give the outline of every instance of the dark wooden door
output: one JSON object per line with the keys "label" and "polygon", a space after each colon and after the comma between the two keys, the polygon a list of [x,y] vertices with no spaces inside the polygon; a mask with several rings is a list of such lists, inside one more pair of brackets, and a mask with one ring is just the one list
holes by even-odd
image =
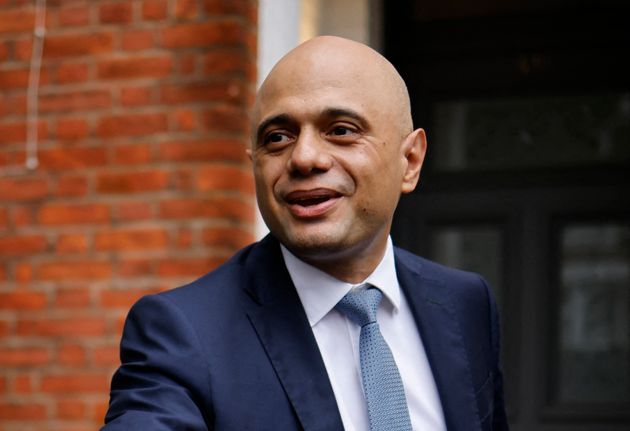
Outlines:
{"label": "dark wooden door", "polygon": [[513,430],[628,430],[630,426],[630,63],[628,53],[630,33],[620,2],[516,1],[385,1],[384,51],[405,78],[410,90],[416,126],[426,128],[430,147],[418,190],[402,199],[393,225],[394,242],[417,253],[456,267],[480,272],[493,284],[502,314],[504,363],[510,420]]}

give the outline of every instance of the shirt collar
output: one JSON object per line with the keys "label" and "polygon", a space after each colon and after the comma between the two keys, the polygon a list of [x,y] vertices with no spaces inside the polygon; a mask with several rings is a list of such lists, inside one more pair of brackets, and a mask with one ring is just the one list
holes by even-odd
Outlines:
{"label": "shirt collar", "polygon": [[396,311],[400,304],[400,287],[396,276],[394,255],[391,237],[387,241],[386,251],[381,261],[372,273],[361,283],[355,285],[341,281],[314,267],[300,260],[281,244],[281,249],[287,269],[295,286],[310,324],[312,328],[334,308],[337,303],[352,289],[367,283],[379,288]]}

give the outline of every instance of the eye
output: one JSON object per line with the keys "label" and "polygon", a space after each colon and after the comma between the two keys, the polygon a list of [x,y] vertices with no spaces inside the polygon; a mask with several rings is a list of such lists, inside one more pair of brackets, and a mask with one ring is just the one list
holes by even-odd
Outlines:
{"label": "eye", "polygon": [[290,143],[293,138],[291,134],[284,130],[282,131],[274,131],[269,133],[264,136],[262,144],[266,148],[270,151],[274,151],[279,150],[283,148]]}
{"label": "eye", "polygon": [[354,133],[354,131],[347,127],[343,126],[337,126],[332,130],[331,134],[335,136],[343,136],[348,135],[352,133]]}
{"label": "eye", "polygon": [[282,142],[288,138],[285,134],[275,132],[277,133],[272,133],[268,135],[265,139],[265,143],[277,143]]}
{"label": "eye", "polygon": [[329,130],[328,135],[331,139],[348,140],[356,139],[359,133],[359,129],[353,125],[345,124],[333,124]]}

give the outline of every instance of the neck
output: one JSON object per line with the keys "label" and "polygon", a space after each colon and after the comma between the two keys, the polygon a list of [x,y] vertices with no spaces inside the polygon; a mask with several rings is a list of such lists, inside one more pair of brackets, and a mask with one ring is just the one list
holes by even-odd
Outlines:
{"label": "neck", "polygon": [[363,282],[376,268],[384,257],[387,245],[387,240],[381,244],[371,244],[371,247],[367,247],[359,250],[347,250],[335,253],[334,252],[320,253],[316,255],[312,255],[301,253],[293,253],[299,258],[305,262],[341,281],[353,284],[357,284]]}

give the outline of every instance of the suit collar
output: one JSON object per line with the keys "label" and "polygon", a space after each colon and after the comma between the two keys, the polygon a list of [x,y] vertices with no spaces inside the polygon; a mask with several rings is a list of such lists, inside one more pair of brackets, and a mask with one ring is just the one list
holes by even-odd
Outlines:
{"label": "suit collar", "polygon": [[469,363],[456,311],[453,305],[451,287],[443,276],[432,273],[431,264],[422,264],[423,260],[400,249],[396,249],[396,267],[401,287],[409,302],[437,385],[447,427],[449,431],[479,430],[478,416],[475,410],[476,402]]}
{"label": "suit collar", "polygon": [[299,299],[285,266],[277,240],[269,235],[253,248],[246,264],[247,277],[246,292],[253,299],[248,308],[248,316],[272,364],[302,426],[307,431],[344,430],[332,388],[314,336]]}
{"label": "suit collar", "polygon": [[[302,425],[305,430],[343,430],[342,422],[324,364],[308,321],[284,263],[277,240],[270,235],[253,248],[247,259],[247,281],[245,290],[252,300],[248,308],[248,315]],[[479,430],[478,417],[474,409],[476,402],[464,341],[453,304],[451,288],[447,281],[416,257],[399,249],[395,249],[396,270],[401,287],[412,309],[437,386],[449,431]]]}

